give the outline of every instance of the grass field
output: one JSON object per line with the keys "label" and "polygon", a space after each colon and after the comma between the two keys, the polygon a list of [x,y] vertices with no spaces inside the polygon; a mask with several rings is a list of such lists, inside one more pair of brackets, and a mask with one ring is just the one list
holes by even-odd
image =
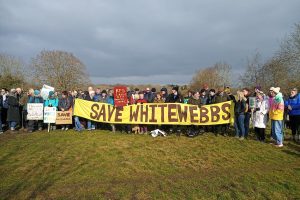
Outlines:
{"label": "grass field", "polygon": [[300,145],[286,140],[284,148],[279,149],[269,144],[258,142],[252,139],[241,141],[231,137],[215,136],[209,133],[193,138],[171,136],[154,138],[144,135],[131,135],[101,131],[79,133],[71,131],[65,132],[55,131],[50,133],[44,132],[13,134],[1,134],[0,139],[0,199],[300,199]]}

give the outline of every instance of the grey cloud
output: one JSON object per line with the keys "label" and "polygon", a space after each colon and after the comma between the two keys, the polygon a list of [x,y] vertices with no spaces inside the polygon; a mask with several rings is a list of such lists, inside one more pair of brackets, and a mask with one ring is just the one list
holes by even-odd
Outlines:
{"label": "grey cloud", "polygon": [[93,76],[94,82],[101,82],[105,76],[109,82],[121,80],[128,82],[139,76],[153,77],[148,79],[150,84],[160,80],[161,76],[165,79],[179,78],[185,76],[184,80],[188,80],[197,69],[211,65],[219,61],[225,61],[231,64],[237,74],[245,64],[246,57],[250,55],[256,50],[262,53],[264,59],[270,57],[279,48],[279,42],[286,34],[290,32],[293,24],[299,22],[300,16],[298,9],[300,5],[300,1],[295,0],[285,1],[274,0],[254,1],[227,1],[167,0],[95,1],[45,1],[29,0],[25,1],[17,0],[8,1],[0,0],[0,52],[4,52],[21,57],[28,60],[44,49],[58,49],[72,52],[86,64],[89,74]]}

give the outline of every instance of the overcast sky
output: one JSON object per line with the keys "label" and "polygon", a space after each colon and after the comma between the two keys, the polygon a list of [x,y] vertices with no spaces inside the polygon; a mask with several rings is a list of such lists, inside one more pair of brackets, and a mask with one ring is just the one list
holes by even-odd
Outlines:
{"label": "overcast sky", "polygon": [[42,50],[61,50],[71,52],[85,64],[93,82],[98,83],[162,83],[175,83],[180,84],[189,83],[196,70],[205,67],[210,66],[219,61],[224,61],[231,65],[235,74],[241,73],[246,64],[247,56],[252,56],[257,50],[261,53],[264,59],[271,57],[278,48],[282,39],[293,30],[293,25],[300,22],[300,0],[253,0],[249,1],[227,0],[111,0],[7,0],[0,0],[0,52],[20,57],[27,62]]}

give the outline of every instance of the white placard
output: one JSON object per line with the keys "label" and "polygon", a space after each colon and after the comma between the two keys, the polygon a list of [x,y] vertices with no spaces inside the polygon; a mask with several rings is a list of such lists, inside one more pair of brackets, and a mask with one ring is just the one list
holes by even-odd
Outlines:
{"label": "white placard", "polygon": [[55,123],[56,121],[56,107],[45,107],[44,110],[44,123]]}
{"label": "white placard", "polygon": [[28,103],[27,106],[27,120],[43,120],[43,103]]}
{"label": "white placard", "polygon": [[44,100],[48,99],[49,93],[50,91],[54,91],[54,87],[49,86],[44,84],[41,90],[41,95]]}

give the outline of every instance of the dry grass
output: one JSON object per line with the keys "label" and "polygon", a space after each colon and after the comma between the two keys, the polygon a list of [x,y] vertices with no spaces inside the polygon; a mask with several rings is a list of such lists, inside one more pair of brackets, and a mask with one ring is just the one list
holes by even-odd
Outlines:
{"label": "dry grass", "polygon": [[257,142],[253,140],[240,141],[231,137],[215,136],[208,133],[199,137],[193,138],[170,136],[166,138],[154,138],[143,135],[130,135],[118,133],[114,134],[106,131],[97,131],[90,133],[81,133],[56,131],[49,133],[43,132],[39,133],[10,135],[6,134],[0,136],[0,199],[140,199],[293,199],[300,199],[300,145],[290,142],[282,149],[278,149],[271,145]]}

